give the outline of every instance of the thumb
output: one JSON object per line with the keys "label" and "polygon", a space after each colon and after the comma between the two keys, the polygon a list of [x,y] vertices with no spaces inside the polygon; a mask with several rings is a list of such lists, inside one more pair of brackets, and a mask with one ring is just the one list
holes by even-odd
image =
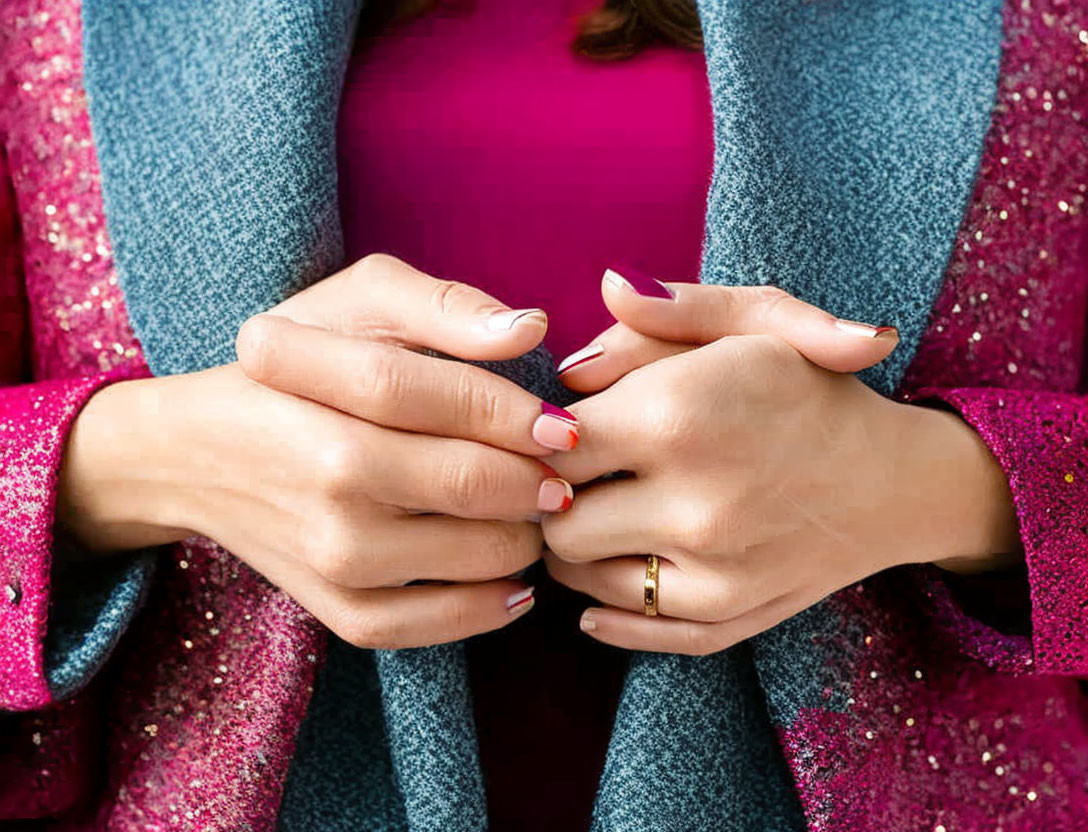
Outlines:
{"label": "thumb", "polygon": [[665,284],[631,269],[625,269],[623,275],[609,268],[602,282],[602,294],[605,304],[618,321],[641,334],[665,341],[704,344],[729,335],[771,334],[782,338],[813,363],[836,372],[853,373],[877,364],[889,355],[899,342],[897,329],[840,319],[775,287],[731,287],[686,283]]}
{"label": "thumb", "polygon": [[297,323],[324,328],[342,334],[435,350],[466,360],[503,360],[519,356],[539,345],[547,329],[547,316],[543,309],[512,309],[484,292],[465,283],[435,278],[392,256],[373,253],[267,311],[291,319]]}

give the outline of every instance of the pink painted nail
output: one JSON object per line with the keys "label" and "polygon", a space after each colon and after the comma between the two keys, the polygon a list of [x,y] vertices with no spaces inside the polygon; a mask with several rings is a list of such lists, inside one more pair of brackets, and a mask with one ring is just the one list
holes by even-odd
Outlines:
{"label": "pink painted nail", "polygon": [[578,444],[578,423],[576,417],[566,410],[542,401],[541,406],[542,413],[535,421],[532,430],[533,439],[544,447],[555,450],[571,450]]}
{"label": "pink painted nail", "polygon": [[509,596],[506,601],[506,607],[509,613],[513,615],[522,613],[531,608],[535,602],[534,593],[534,587],[527,587],[527,588]]}
{"label": "pink painted nail", "polygon": [[654,278],[630,266],[625,266],[623,275],[610,268],[604,272],[604,280],[618,288],[631,290],[644,297],[674,300],[675,296],[669,288]]}
{"label": "pink painted nail", "polygon": [[509,331],[519,324],[528,323],[547,326],[547,316],[543,309],[536,308],[525,309],[503,310],[490,314],[486,320],[486,328],[491,331]]}
{"label": "pink painted nail", "polygon": [[604,347],[599,344],[591,344],[569,355],[561,361],[557,367],[557,373],[561,374],[586,363],[598,357],[604,353]]}
{"label": "pink painted nail", "polygon": [[550,478],[543,481],[539,489],[537,506],[541,512],[556,513],[566,511],[572,503],[574,494],[572,486],[564,480],[559,478]]}
{"label": "pink painted nail", "polygon": [[844,319],[836,319],[835,326],[842,331],[850,334],[874,339],[878,338],[885,340],[898,339],[898,332],[895,327],[887,326],[875,326],[865,323]]}

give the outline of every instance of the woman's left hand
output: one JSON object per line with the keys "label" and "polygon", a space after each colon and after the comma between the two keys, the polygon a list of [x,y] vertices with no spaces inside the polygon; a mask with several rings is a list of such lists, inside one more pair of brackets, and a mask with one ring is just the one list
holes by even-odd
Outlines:
{"label": "woman's left hand", "polygon": [[[671,284],[673,296],[645,297],[620,281],[605,281],[604,299],[621,324],[603,335],[604,353],[563,376],[576,389],[611,386],[571,407],[581,426],[580,446],[554,462],[561,476],[573,483],[588,483],[566,513],[543,517],[548,569],[557,580],[607,605],[585,611],[581,627],[600,641],[631,649],[701,654],[719,651],[777,624],[837,590],[884,569],[906,563],[935,562],[966,572],[993,568],[1019,547],[1017,524],[1004,474],[976,433],[954,413],[894,402],[877,394],[848,372],[879,361],[895,346],[895,338],[842,321],[777,291]],[[643,614],[646,552],[660,556],[658,617]],[[631,476],[594,481],[617,470]]]}

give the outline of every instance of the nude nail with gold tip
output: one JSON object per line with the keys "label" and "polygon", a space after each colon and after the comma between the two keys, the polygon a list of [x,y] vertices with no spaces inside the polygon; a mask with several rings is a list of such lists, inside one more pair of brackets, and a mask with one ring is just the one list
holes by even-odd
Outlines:
{"label": "nude nail with gold tip", "polygon": [[486,328],[491,331],[508,331],[519,325],[525,324],[546,325],[547,317],[543,309],[536,308],[525,309],[503,310],[492,313],[486,320]]}
{"label": "nude nail with gold tip", "polygon": [[579,624],[582,631],[587,632],[591,632],[595,630],[597,625],[596,621],[593,615],[593,611],[587,609],[581,616]]}
{"label": "nude nail with gold tip", "polygon": [[561,361],[557,367],[557,373],[562,374],[586,363],[600,356],[604,353],[604,347],[599,344],[590,344],[569,355]]}
{"label": "nude nail with gold tip", "polygon": [[534,587],[527,587],[527,588],[509,596],[506,601],[506,608],[511,615],[516,615],[527,611],[532,608],[535,602],[534,593]]}
{"label": "nude nail with gold tip", "polygon": [[578,424],[577,419],[573,414],[566,410],[542,401],[541,406],[541,414],[535,421],[532,428],[532,436],[537,443],[552,450],[571,450],[578,444]]}

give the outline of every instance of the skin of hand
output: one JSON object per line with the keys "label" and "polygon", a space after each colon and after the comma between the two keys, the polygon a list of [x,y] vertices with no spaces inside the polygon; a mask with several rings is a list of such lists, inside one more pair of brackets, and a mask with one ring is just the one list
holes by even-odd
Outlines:
{"label": "skin of hand", "polygon": [[[543,518],[547,566],[553,578],[603,603],[584,612],[581,628],[600,641],[631,649],[702,655],[718,651],[769,628],[860,579],[897,565],[930,561],[963,573],[1005,566],[1021,556],[1018,528],[1005,475],[973,429],[953,413],[895,402],[877,394],[850,374],[885,358],[898,342],[895,331],[841,320],[773,288],[734,288],[649,282],[608,272],[601,291],[618,324],[562,364],[564,382],[573,389],[596,393],[570,408],[580,421],[582,443],[555,464],[562,477],[582,487],[570,512]],[[660,555],[658,617],[644,615],[643,588],[648,552]],[[603,474],[625,471],[632,476],[598,481]]]}
{"label": "skin of hand", "polygon": [[92,396],[73,424],[62,462],[57,516],[62,528],[91,551],[114,551],[164,543],[199,534],[215,540],[283,589],[345,640],[360,646],[393,648],[442,643],[503,626],[532,607],[532,589],[512,576],[541,557],[539,516],[568,507],[572,490],[543,460],[577,444],[577,422],[505,379],[480,368],[427,354],[425,348],[466,359],[499,360],[519,356],[539,344],[548,323],[542,310],[512,310],[468,285],[435,279],[391,257],[374,254],[244,323],[237,336],[238,362],[200,372],[116,383]]}

